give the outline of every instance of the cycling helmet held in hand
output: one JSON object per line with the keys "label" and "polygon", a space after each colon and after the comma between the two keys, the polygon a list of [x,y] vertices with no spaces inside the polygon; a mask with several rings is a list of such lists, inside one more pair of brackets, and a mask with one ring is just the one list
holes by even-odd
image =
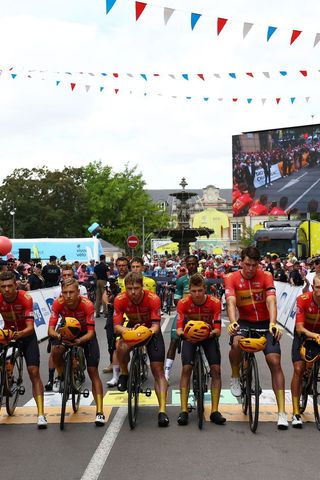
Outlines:
{"label": "cycling helmet held in hand", "polygon": [[257,352],[265,349],[267,341],[265,337],[261,336],[260,338],[243,338],[239,340],[239,345],[241,349],[247,352]]}
{"label": "cycling helmet held in hand", "polygon": [[71,341],[75,339],[80,333],[81,327],[80,323],[76,318],[72,317],[65,317],[65,318],[59,331],[63,339]]}
{"label": "cycling helmet held in hand", "polygon": [[8,329],[0,329],[0,345],[8,345],[10,342],[12,338],[13,334],[12,330]]}
{"label": "cycling helmet held in hand", "polygon": [[193,342],[199,342],[203,341],[208,338],[208,337],[210,333],[210,326],[206,323],[202,321],[195,321],[191,320],[186,323],[183,333],[183,336],[188,340],[192,341]]}
{"label": "cycling helmet held in hand", "polygon": [[125,343],[129,346],[141,345],[146,344],[152,335],[152,333],[150,329],[145,326],[141,325],[135,329],[126,330],[122,333],[122,337]]}

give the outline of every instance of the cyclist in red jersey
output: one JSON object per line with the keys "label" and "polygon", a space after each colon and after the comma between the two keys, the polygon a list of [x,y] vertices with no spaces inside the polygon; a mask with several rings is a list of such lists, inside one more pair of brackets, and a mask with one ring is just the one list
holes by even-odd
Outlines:
{"label": "cyclist in red jersey", "polygon": [[[214,423],[221,425],[225,423],[226,419],[222,416],[218,409],[221,387],[221,369],[220,371],[221,358],[219,344],[217,340],[221,333],[221,302],[217,298],[206,294],[206,284],[204,278],[201,274],[195,274],[190,277],[189,286],[190,294],[179,301],[177,305],[177,336],[183,335],[184,325],[191,320],[200,320],[210,325],[211,330],[208,338],[201,342],[202,346],[210,367],[211,379],[211,409],[210,420]],[[182,361],[182,368],[180,384],[181,411],[178,417],[178,425],[188,425],[188,400],[190,385],[190,380],[196,347],[197,343],[192,343],[184,339],[182,345],[181,357]]]}
{"label": "cyclist in red jersey", "polygon": [[[241,359],[241,351],[238,341],[244,335],[241,331],[249,328],[264,329],[268,330],[266,337],[267,343],[264,352],[267,363],[271,372],[272,386],[277,400],[278,410],[278,429],[288,429],[287,416],[285,412],[285,382],[281,364],[281,353],[279,341],[283,332],[277,324],[277,308],[275,290],[272,273],[265,271],[259,270],[260,252],[256,247],[250,246],[241,251],[241,270],[226,275],[225,282],[228,315],[230,322],[228,332],[233,338],[232,346],[229,355],[232,370],[231,387],[231,393],[236,396],[241,395],[239,366]],[[238,309],[239,315],[239,321],[236,315]]]}
{"label": "cyclist in red jersey", "polygon": [[314,291],[305,293],[297,297],[296,319],[294,337],[292,347],[292,359],[294,371],[291,383],[291,389],[293,410],[292,425],[295,428],[302,428],[302,420],[300,415],[299,402],[301,391],[301,385],[302,379],[306,366],[306,362],[301,358],[300,349],[302,342],[305,338],[315,339],[320,345],[320,272],[314,277],[312,287]]}
{"label": "cyclist in red jersey", "polygon": [[[164,375],[164,369],[165,347],[160,325],[161,318],[160,311],[161,302],[159,297],[155,294],[147,290],[143,290],[143,278],[140,273],[130,272],[125,278],[125,283],[126,291],[117,295],[114,301],[114,328],[115,334],[122,336],[123,332],[131,328],[135,328],[139,325],[144,325],[149,328],[153,335],[146,346],[147,351],[150,361],[151,370],[155,381],[155,389],[159,403],[158,424],[161,428],[169,425],[169,419],[166,413],[166,402],[168,385]],[[118,390],[123,391],[127,390],[128,372],[128,367],[130,348],[120,337],[117,347],[117,354],[121,371],[118,384]],[[128,319],[128,323],[126,327],[123,325],[126,320],[124,314]]]}
{"label": "cyclist in red jersey", "polygon": [[59,320],[68,317],[75,317],[80,323],[81,327],[80,336],[72,342],[79,346],[83,346],[85,355],[88,373],[92,383],[92,391],[96,404],[96,415],[95,422],[96,426],[103,426],[105,423],[105,418],[103,412],[103,390],[101,381],[98,370],[100,355],[99,347],[95,332],[94,307],[93,303],[88,299],[80,295],[78,281],[74,278],[68,278],[61,283],[61,296],[53,302],[51,316],[49,322],[48,335],[53,339],[52,344],[52,359],[55,367],[58,373],[58,378],[56,384],[60,387],[62,380],[62,375],[64,366],[63,355],[65,348],[61,345],[62,337],[57,328]]}
{"label": "cyclist in red jersey", "polygon": [[32,390],[38,411],[38,428],[43,429],[47,427],[47,421],[44,415],[44,398],[43,385],[39,373],[40,357],[40,353],[34,326],[33,299],[26,291],[18,290],[16,278],[13,272],[2,272],[0,275],[0,313],[4,322],[4,329],[14,330],[13,339],[21,343],[23,355],[25,359],[30,380],[32,384]]}

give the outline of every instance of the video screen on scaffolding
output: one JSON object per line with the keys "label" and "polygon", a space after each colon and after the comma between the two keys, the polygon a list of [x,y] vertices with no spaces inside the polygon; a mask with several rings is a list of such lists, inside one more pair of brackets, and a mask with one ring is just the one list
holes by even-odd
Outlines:
{"label": "video screen on scaffolding", "polygon": [[302,214],[319,212],[320,188],[320,124],[309,125],[243,133],[232,137],[233,177],[233,189],[232,196],[234,217],[265,215],[269,217],[279,216],[287,216],[289,212],[297,214]]}

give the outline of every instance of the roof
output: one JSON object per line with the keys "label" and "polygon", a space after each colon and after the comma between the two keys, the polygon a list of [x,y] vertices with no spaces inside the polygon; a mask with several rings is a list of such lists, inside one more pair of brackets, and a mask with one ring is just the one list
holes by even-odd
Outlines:
{"label": "roof", "polygon": [[103,249],[103,250],[107,250],[110,252],[121,252],[124,250],[119,247],[113,245],[109,242],[101,238],[99,238],[101,245]]}
{"label": "roof", "polygon": [[[169,204],[173,203],[174,199],[171,195],[173,193],[179,192],[182,190],[174,189],[161,189],[157,190],[146,190],[147,192],[155,203],[163,202],[167,202]],[[232,189],[219,189],[220,195],[221,198],[225,199],[227,203],[232,203]],[[187,189],[184,191],[195,193],[202,198],[204,194],[203,189]]]}

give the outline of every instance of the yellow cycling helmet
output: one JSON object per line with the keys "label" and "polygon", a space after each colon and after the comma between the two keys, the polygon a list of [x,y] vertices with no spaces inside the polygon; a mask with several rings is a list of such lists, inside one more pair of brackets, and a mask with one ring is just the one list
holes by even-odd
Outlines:
{"label": "yellow cycling helmet", "polygon": [[64,339],[72,341],[73,340],[79,335],[81,328],[81,326],[80,321],[73,317],[65,317],[65,318],[59,331],[59,332]]}
{"label": "yellow cycling helmet", "polygon": [[8,344],[11,340],[13,335],[13,331],[9,329],[0,329],[0,345],[4,345],[4,346]]}
{"label": "yellow cycling helmet", "polygon": [[141,345],[146,344],[152,335],[152,333],[150,329],[145,326],[141,325],[135,329],[130,330],[126,330],[122,333],[122,337],[125,343],[129,346]]}
{"label": "yellow cycling helmet", "polygon": [[186,339],[195,342],[199,342],[203,341],[208,338],[210,331],[210,326],[206,323],[202,321],[195,321],[192,320],[188,321],[184,328],[183,334]]}
{"label": "yellow cycling helmet", "polygon": [[303,343],[300,348],[300,354],[303,361],[314,363],[320,356],[320,346],[317,342],[316,340],[310,339],[306,339]]}
{"label": "yellow cycling helmet", "polygon": [[261,338],[241,338],[239,341],[239,345],[241,349],[247,352],[257,352],[265,349],[267,341],[267,339],[263,336],[259,337]]}

